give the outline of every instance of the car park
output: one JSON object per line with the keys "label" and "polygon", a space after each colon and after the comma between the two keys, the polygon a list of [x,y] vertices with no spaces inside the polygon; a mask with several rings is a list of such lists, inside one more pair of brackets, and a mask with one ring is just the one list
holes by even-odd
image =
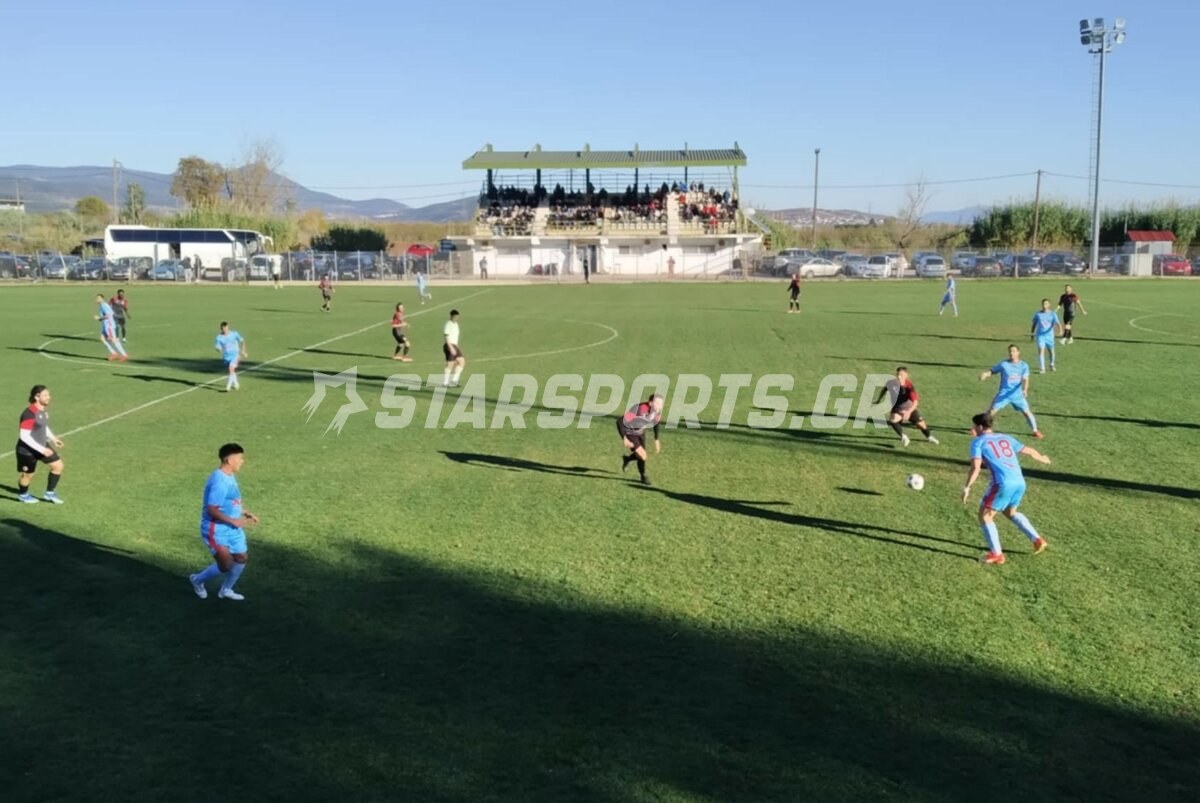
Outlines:
{"label": "car park", "polygon": [[918,278],[943,278],[946,274],[946,267],[944,259],[938,255],[924,255],[915,262],[915,270]]}

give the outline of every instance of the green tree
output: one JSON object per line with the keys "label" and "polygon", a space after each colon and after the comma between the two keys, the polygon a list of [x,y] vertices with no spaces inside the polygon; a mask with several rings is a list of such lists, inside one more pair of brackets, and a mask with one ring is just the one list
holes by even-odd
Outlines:
{"label": "green tree", "polygon": [[384,233],[376,229],[366,227],[334,226],[325,233],[312,237],[311,246],[314,250],[327,251],[363,251],[378,252],[385,251],[388,247],[388,238]]}
{"label": "green tree", "polygon": [[130,183],[127,187],[125,204],[122,208],[120,218],[122,223],[141,224],[146,207],[144,189],[137,183]]}
{"label": "green tree", "polygon": [[102,221],[108,218],[110,213],[110,209],[103,199],[96,196],[86,196],[79,199],[76,203],[74,209],[75,213],[81,218],[88,222]]}
{"label": "green tree", "polygon": [[183,201],[193,208],[202,207],[212,207],[217,205],[226,181],[226,170],[220,165],[196,156],[190,156],[179,159],[170,190],[171,195]]}

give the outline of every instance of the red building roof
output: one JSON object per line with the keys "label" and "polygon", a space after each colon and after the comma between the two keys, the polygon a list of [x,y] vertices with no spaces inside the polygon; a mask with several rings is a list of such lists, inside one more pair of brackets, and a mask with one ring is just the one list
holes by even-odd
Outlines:
{"label": "red building roof", "polygon": [[1174,233],[1167,231],[1127,231],[1128,240],[1132,242],[1174,242],[1175,238]]}

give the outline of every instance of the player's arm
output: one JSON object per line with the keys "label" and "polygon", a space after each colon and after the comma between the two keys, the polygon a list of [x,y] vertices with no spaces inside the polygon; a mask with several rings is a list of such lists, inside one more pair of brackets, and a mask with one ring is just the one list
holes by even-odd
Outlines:
{"label": "player's arm", "polygon": [[220,503],[216,504],[205,504],[211,520],[239,529],[245,524],[244,518],[235,518],[228,516],[222,512]]}
{"label": "player's arm", "polygon": [[1031,326],[1030,335],[1031,339],[1035,337],[1038,327],[1038,319],[1035,314],[1031,322]]}
{"label": "player's arm", "polygon": [[48,426],[46,428],[47,437],[50,443],[56,448],[60,448],[63,446],[63,442],[50,430]]}
{"label": "player's arm", "polygon": [[979,381],[985,381],[994,375],[995,375],[995,370],[989,369],[981,373],[979,377]]}
{"label": "player's arm", "polygon": [[52,450],[37,443],[32,436],[32,421],[29,429],[22,425],[19,431],[19,441],[34,452],[48,457],[52,452]]}
{"label": "player's arm", "polygon": [[1064,330],[1062,321],[1056,311],[1055,318],[1055,330],[1058,337],[1062,337],[1064,333]]}
{"label": "player's arm", "polygon": [[1018,452],[1018,454],[1027,456],[1036,461],[1047,465],[1051,463],[1051,461],[1049,457],[1042,454],[1032,447],[1024,446]]}
{"label": "player's arm", "polygon": [[246,343],[245,339],[239,336],[239,344],[241,357],[244,359],[248,357],[247,352]]}
{"label": "player's arm", "polygon": [[971,488],[981,472],[982,462],[982,458],[976,457],[971,459],[970,466],[965,484],[962,491],[962,502],[965,504],[968,500]]}
{"label": "player's arm", "polygon": [[1023,396],[1027,397],[1028,393],[1029,386],[1030,380],[1029,374],[1025,374],[1022,378],[1022,390]]}
{"label": "player's arm", "polygon": [[1076,297],[1075,305],[1079,307],[1080,311],[1085,315],[1088,314],[1081,301]]}
{"label": "player's arm", "polygon": [[657,455],[661,450],[661,444],[659,436],[660,434],[660,424],[656,423],[653,428],[654,439],[655,447],[655,451]]}

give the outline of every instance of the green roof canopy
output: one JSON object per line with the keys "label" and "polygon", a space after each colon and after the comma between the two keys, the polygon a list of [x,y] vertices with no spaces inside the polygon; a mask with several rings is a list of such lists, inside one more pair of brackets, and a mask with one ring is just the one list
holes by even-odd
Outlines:
{"label": "green roof canopy", "polygon": [[490,144],[463,162],[463,169],[627,169],[647,167],[722,167],[746,165],[746,155],[735,142],[733,149],[712,149],[692,150],[685,145],[683,149],[642,151],[635,145],[632,151],[591,151],[589,145],[578,151],[542,151],[540,145],[529,151],[495,151]]}

